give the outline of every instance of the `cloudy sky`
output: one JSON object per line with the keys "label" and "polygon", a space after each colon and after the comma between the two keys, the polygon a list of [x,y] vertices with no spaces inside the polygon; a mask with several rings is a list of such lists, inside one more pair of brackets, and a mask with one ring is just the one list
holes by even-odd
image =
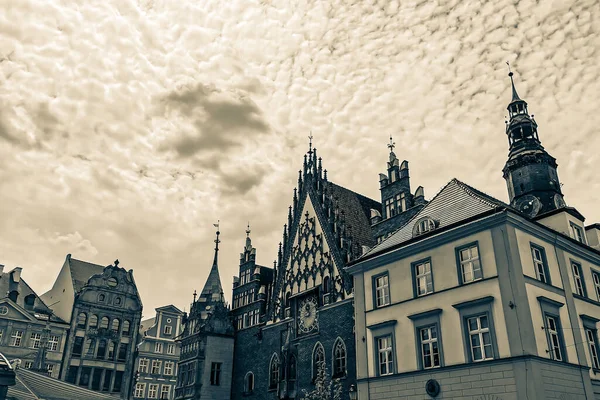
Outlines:
{"label": "cloudy sky", "polygon": [[590,223],[600,221],[600,133],[600,9],[596,0],[491,1],[283,0],[174,1],[170,0],[0,0],[0,264],[24,267],[24,277],[40,294],[50,288],[66,255],[105,265],[119,257],[122,266],[133,270],[148,317],[155,307],[170,303],[188,310],[193,290],[201,290],[211,264],[215,221],[221,220],[221,275],[228,299],[249,220],[260,264],[272,265],[310,131],[332,181],[379,200],[378,173],[385,169],[389,134],[395,138],[397,156],[410,161],[413,188],[423,184],[428,199],[454,176],[506,201],[508,196],[501,172],[508,152],[503,120],[510,97],[506,60],[512,63],[520,96],[526,99],[539,124],[543,145],[559,161],[559,174],[567,203],[582,212]]}

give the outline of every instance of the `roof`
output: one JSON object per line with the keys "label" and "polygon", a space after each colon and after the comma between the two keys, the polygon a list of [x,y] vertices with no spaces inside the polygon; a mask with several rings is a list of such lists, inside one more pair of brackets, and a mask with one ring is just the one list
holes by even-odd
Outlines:
{"label": "roof", "polygon": [[155,323],[155,317],[153,317],[141,321],[140,323],[140,327],[139,328],[140,332],[143,332],[147,330],[152,327]]}
{"label": "roof", "polygon": [[371,209],[381,210],[381,204],[376,201],[345,188],[334,183],[330,182],[330,188],[333,196],[338,198],[339,208],[344,211],[346,225],[351,227],[351,235],[354,241],[362,245],[370,246],[374,244],[375,240],[372,233],[370,219]]}
{"label": "roof", "polygon": [[96,274],[102,274],[104,270],[105,266],[103,266],[83,261],[68,257],[69,266],[73,283],[75,293],[79,292],[87,283],[90,277]]}
{"label": "roof", "polygon": [[363,255],[357,262],[359,262],[364,258],[383,252],[402,243],[409,241],[413,238],[413,228],[416,221],[423,217],[431,217],[437,224],[436,229],[444,228],[475,217],[482,214],[497,210],[511,208],[509,205],[486,194],[460,181],[455,178],[442,188],[438,194],[418,213],[389,237]]}
{"label": "roof", "polygon": [[37,399],[52,400],[79,400],[83,399],[90,400],[94,400],[115,399],[115,397],[110,395],[93,391],[49,377],[49,376],[26,369],[19,368],[15,370],[16,385],[8,388],[7,400],[33,400]]}

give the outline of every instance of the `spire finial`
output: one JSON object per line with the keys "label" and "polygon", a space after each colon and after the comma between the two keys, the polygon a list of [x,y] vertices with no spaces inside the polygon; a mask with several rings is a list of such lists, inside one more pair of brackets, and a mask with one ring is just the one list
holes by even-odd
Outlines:
{"label": "spire finial", "polygon": [[310,135],[308,136],[309,140],[309,149],[308,154],[312,155],[313,152],[312,147],[312,138],[313,140],[312,129],[310,132]]}
{"label": "spire finial", "polygon": [[117,266],[118,266],[119,262],[119,260],[117,259],[114,261],[114,265]]}
{"label": "spire finial", "polygon": [[245,231],[247,235],[248,238],[251,232],[250,227],[249,221],[247,225],[247,230]]}
{"label": "spire finial", "polygon": [[394,142],[392,137],[390,134],[390,142],[387,146],[390,150],[390,152],[394,152],[393,151],[395,147],[395,142]]}
{"label": "spire finial", "polygon": [[[216,234],[216,238],[214,241],[216,244],[215,251],[218,251],[218,245],[220,242],[219,238],[220,232],[219,228],[220,222],[220,220],[217,220],[219,221],[215,224],[212,225],[217,228]],[[216,252],[215,254],[215,261],[216,259]]]}
{"label": "spire finial", "polygon": [[518,94],[517,93],[514,83],[513,76],[514,75],[511,69],[509,61],[505,61],[508,66],[509,72],[508,76],[509,76],[511,80],[512,94],[512,102],[519,100],[521,100]]}
{"label": "spire finial", "polygon": [[193,293],[194,302],[196,302],[197,293],[195,289]]}

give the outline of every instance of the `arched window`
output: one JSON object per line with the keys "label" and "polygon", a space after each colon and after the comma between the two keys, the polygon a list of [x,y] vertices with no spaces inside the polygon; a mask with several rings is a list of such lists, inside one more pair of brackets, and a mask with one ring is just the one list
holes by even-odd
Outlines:
{"label": "arched window", "polygon": [[324,373],[325,367],[325,354],[323,346],[319,341],[314,345],[312,358],[313,362],[312,371],[312,376],[313,382],[318,378],[320,368]]}
{"label": "arched window", "polygon": [[108,329],[109,322],[109,318],[107,317],[102,317],[100,325],[100,328],[104,329]]}
{"label": "arched window", "polygon": [[106,349],[107,343],[105,339],[99,341],[96,357],[98,359],[104,359],[106,353]]}
{"label": "arched window", "polygon": [[119,320],[115,318],[112,322],[111,329],[113,332],[117,333],[119,332],[120,322]]}
{"label": "arched window", "polygon": [[272,358],[271,359],[269,370],[269,388],[276,388],[278,384],[279,380],[279,359],[277,355],[278,354],[273,354]]}
{"label": "arched window", "polygon": [[285,299],[285,307],[288,308],[290,307],[290,302],[291,292],[288,291],[286,294]]}
{"label": "arched window", "polygon": [[107,359],[112,361],[113,359],[114,361],[115,353],[115,342],[111,341],[108,346],[108,354]]}
{"label": "arched window", "polygon": [[124,320],[126,321],[123,321],[123,328],[122,335],[125,336],[129,336],[130,334],[130,323],[128,320]]}
{"label": "arched window", "polygon": [[288,368],[288,379],[291,380],[296,380],[296,375],[297,366],[296,357],[292,354],[289,359]]}
{"label": "arched window", "polygon": [[434,230],[438,224],[430,217],[426,216],[421,218],[416,221],[413,227],[413,237],[421,235],[430,231]]}
{"label": "arched window", "polygon": [[97,328],[98,324],[98,316],[94,314],[93,313],[90,317],[89,324],[89,328]]}
{"label": "arched window", "polygon": [[323,279],[323,285],[322,283],[323,293],[325,294],[329,293],[330,289],[330,280],[329,276],[325,276]]}
{"label": "arched window", "polygon": [[338,337],[334,343],[333,352],[333,376],[336,377],[344,376],[346,373],[346,347],[342,339]]}
{"label": "arched window", "polygon": [[247,394],[252,393],[254,388],[254,375],[252,372],[248,372],[245,377],[245,385],[244,383],[245,388],[244,392]]}
{"label": "arched window", "polygon": [[80,312],[77,319],[77,327],[85,329],[86,327],[87,317],[86,313]]}

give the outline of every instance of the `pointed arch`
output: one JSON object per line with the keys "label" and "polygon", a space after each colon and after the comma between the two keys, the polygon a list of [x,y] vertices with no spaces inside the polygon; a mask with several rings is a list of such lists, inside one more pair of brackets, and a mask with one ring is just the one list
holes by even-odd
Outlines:
{"label": "pointed arch", "polygon": [[297,361],[296,356],[292,354],[289,358],[287,375],[286,376],[288,380],[296,380],[297,376]]}
{"label": "pointed arch", "polygon": [[340,377],[346,375],[347,357],[346,345],[342,338],[338,337],[335,341],[332,351],[332,373],[333,377]]}
{"label": "pointed arch", "polygon": [[319,341],[313,346],[312,359],[312,381],[314,382],[318,376],[319,368],[325,368],[325,353],[323,345]]}
{"label": "pointed arch", "polygon": [[244,381],[244,392],[245,394],[249,394],[253,392],[254,388],[254,376],[253,372],[249,371],[245,376]]}
{"label": "pointed arch", "polygon": [[269,388],[276,388],[279,382],[279,358],[278,356],[275,352],[271,358],[271,360],[269,366]]}

